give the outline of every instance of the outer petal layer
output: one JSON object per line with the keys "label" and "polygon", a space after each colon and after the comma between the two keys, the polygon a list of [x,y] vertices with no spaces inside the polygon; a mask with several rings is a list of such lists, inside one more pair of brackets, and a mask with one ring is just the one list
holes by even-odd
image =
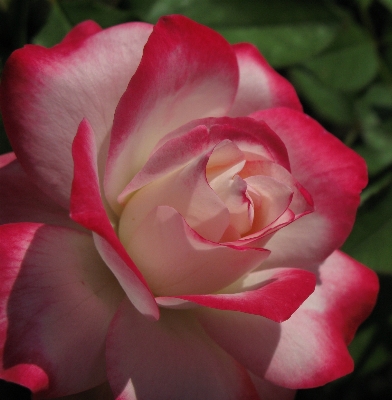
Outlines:
{"label": "outer petal layer", "polygon": [[[43,191],[64,207],[68,209],[72,177],[71,144],[80,121],[85,117],[90,120],[97,136],[97,147],[101,147],[111,129],[114,112],[120,98],[139,63],[144,45],[152,29],[151,25],[140,23],[133,23],[121,25],[97,32],[100,28],[93,22],[87,22],[76,28],[58,45],[48,49],[34,45],[28,45],[16,51],[11,55],[4,68],[0,90],[0,104],[5,126],[14,150],[26,171]],[[102,148],[100,156],[104,160],[107,152]]]}
{"label": "outer petal layer", "polygon": [[0,224],[20,222],[38,222],[69,227],[76,229],[81,229],[80,225],[76,224],[70,219],[68,211],[58,205],[33,184],[21,167],[15,156],[12,153],[0,156]]}
{"label": "outer petal layer", "polygon": [[374,306],[378,290],[378,281],[375,273],[337,250],[320,267],[320,283],[316,286],[316,290],[288,320],[279,324],[261,317],[237,313],[226,313],[203,309],[198,310],[201,323],[206,330],[225,350],[256,375],[266,379],[277,385],[293,389],[319,386],[338,378],[352,371],[353,362],[346,348],[360,323],[367,317]]}
{"label": "outer petal layer", "polygon": [[2,225],[0,229],[0,245],[2,278],[0,284],[0,353],[1,357],[0,378],[15,382],[47,396],[60,396],[85,390],[102,383],[106,377],[103,349],[108,326],[120,301],[124,295],[120,287],[95,250],[91,236],[74,230],[39,224],[26,223]]}
{"label": "outer petal layer", "polygon": [[71,199],[71,217],[83,226],[99,235],[95,237],[97,248],[103,258],[116,277],[133,304],[143,313],[158,319],[159,311],[154,299],[144,279],[122,245],[116,234],[105,210],[100,191],[97,168],[97,158],[94,134],[88,122],[84,120],[80,125],[73,144],[73,153],[75,168]]}
{"label": "outer petal layer", "polygon": [[267,380],[262,379],[251,373],[249,373],[254,384],[258,392],[259,396],[261,400],[294,400],[296,394],[296,390],[290,389],[280,386],[274,384]]}
{"label": "outer petal layer", "polygon": [[185,311],[162,310],[160,320],[156,322],[145,319],[133,308],[129,302],[125,300],[112,322],[107,343],[107,360],[109,380],[117,400],[181,400],[185,399],[194,400],[232,400],[259,400],[258,396],[247,372],[212,341],[207,336],[192,316]]}
{"label": "outer petal layer", "polygon": [[157,298],[158,303],[170,306],[172,299],[180,299],[192,302],[207,307],[223,310],[230,310],[262,316],[277,322],[283,321],[289,318],[308,297],[314,290],[316,278],[314,274],[307,271],[296,269],[275,269],[268,271],[258,271],[259,279],[251,286],[245,286],[237,292],[236,283],[222,290],[223,293],[204,295],[184,295],[178,296]]}
{"label": "outer petal layer", "polygon": [[352,228],[359,203],[359,195],[367,182],[367,175],[365,162],[360,156],[346,146],[307,115],[287,108],[278,108],[258,112],[251,116],[257,119],[264,121],[275,131],[285,144],[288,150],[292,174],[299,183],[310,193],[314,203],[314,212],[304,216],[276,233],[265,247],[273,252],[264,265],[270,267],[294,267],[305,268],[313,264],[321,262],[343,244]]}
{"label": "outer petal layer", "polygon": [[233,46],[238,61],[240,74],[239,86],[234,103],[228,115],[235,117],[248,115],[259,110],[276,107],[289,107],[302,112],[302,107],[293,86],[270,66],[255,46],[247,43],[241,43]]}
{"label": "outer petal layer", "polygon": [[105,181],[105,190],[112,208],[116,208],[117,198],[131,179],[145,163],[150,153],[159,140],[166,134],[187,122],[200,118],[225,115],[233,102],[238,83],[238,68],[235,55],[230,46],[219,34],[182,16],[177,15],[161,18],[156,25],[145,47],[141,62],[117,108],[111,138]]}

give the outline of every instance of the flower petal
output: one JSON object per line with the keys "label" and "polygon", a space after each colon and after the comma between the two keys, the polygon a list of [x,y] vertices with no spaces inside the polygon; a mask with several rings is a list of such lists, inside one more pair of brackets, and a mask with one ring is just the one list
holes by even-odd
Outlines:
{"label": "flower petal", "polygon": [[100,384],[106,380],[104,353],[104,346],[107,329],[119,303],[124,296],[120,287],[97,253],[90,235],[70,229],[32,223],[5,224],[0,227],[1,278],[0,285],[0,350],[1,358],[0,377],[28,387],[33,391],[43,393],[47,396],[59,396],[79,392]]}
{"label": "flower petal", "polygon": [[160,320],[155,322],[144,319],[126,300],[120,307],[111,325],[107,343],[107,360],[109,381],[117,400],[162,400],[166,399],[213,400],[260,400],[247,372],[209,339],[192,315],[184,311],[162,310]]}
{"label": "flower petal", "polygon": [[288,320],[279,324],[267,319],[239,313],[226,313],[204,309],[199,310],[199,318],[209,335],[230,354],[256,375],[266,379],[277,385],[289,388],[305,388],[323,385],[352,371],[353,362],[346,348],[360,323],[367,317],[374,306],[378,290],[378,281],[375,273],[337,250],[319,268],[319,282],[314,292]]}
{"label": "flower petal", "polygon": [[142,168],[155,145],[163,136],[187,122],[199,118],[225,115],[233,102],[238,83],[238,68],[235,55],[231,47],[220,35],[208,28],[179,15],[160,18],[145,47],[141,62],[117,108],[111,138],[105,181],[105,190],[111,206],[116,209],[117,197],[136,173]]}
{"label": "flower petal", "polygon": [[[56,398],[52,400],[114,400],[112,392],[108,382],[106,382],[103,384],[95,387],[86,391],[82,392],[76,394],[63,397]],[[253,376],[252,378],[253,382],[254,380]]]}
{"label": "flower petal", "polygon": [[97,158],[94,132],[87,121],[83,120],[79,127],[78,131],[73,143],[74,173],[74,179],[72,184],[71,203],[71,218],[86,228],[96,233],[94,237],[98,250],[109,267],[130,299],[141,312],[154,318],[158,318],[159,312],[158,308],[146,282],[120,242],[107,215],[101,196],[99,185],[97,169]]}
{"label": "flower petal", "polygon": [[20,165],[13,153],[0,156],[0,187],[0,224],[20,222],[38,222],[68,227],[75,229],[83,229],[70,218],[69,213],[65,209],[54,202],[37,187],[33,184]]}
{"label": "flower petal", "polygon": [[269,253],[261,249],[239,248],[217,244],[204,239],[188,226],[183,217],[173,208],[166,206],[160,206],[151,212],[144,220],[129,241],[126,248],[136,264],[143,273],[151,288],[155,294],[167,296],[185,294],[211,293],[223,288],[236,280],[249,271],[257,267],[262,261],[266,259]]}
{"label": "flower petal", "polygon": [[359,195],[367,181],[366,166],[363,159],[305,114],[286,108],[279,108],[257,112],[252,116],[257,119],[266,122],[279,136],[285,143],[289,153],[292,174],[299,183],[309,192],[314,202],[314,212],[304,216],[277,232],[265,246],[273,252],[265,265],[271,267],[277,266],[298,267],[303,268],[322,261],[344,242],[352,228],[359,203]]}
{"label": "flower petal", "polygon": [[227,207],[208,184],[206,176],[206,167],[210,155],[207,152],[176,171],[144,187],[134,194],[126,205],[121,215],[119,225],[119,236],[124,246],[128,248],[127,244],[141,223],[154,208],[161,205],[173,207],[186,218],[187,223],[200,235],[209,240],[218,242],[229,224],[230,216]]}
{"label": "flower petal", "polygon": [[[243,288],[244,291],[234,292],[230,286],[222,291],[227,293],[212,294],[208,295],[189,295],[171,296],[174,298],[185,300],[210,308],[214,308],[220,310],[229,310],[252,314],[265,317],[273,321],[280,322],[288,319],[311,294],[314,290],[316,278],[314,274],[310,272],[298,269],[275,269],[271,270],[258,271],[258,283],[247,288]],[[157,303],[167,304],[170,306],[170,298],[157,298]]]}
{"label": "flower petal", "polygon": [[255,46],[247,43],[241,43],[233,46],[238,61],[240,74],[239,86],[235,101],[228,115],[234,117],[241,116],[245,116],[262,109],[284,106],[292,108],[302,112],[302,107],[296,94],[295,90],[291,84],[274,70],[267,62]]}
{"label": "flower petal", "polygon": [[249,372],[250,377],[258,392],[259,396],[261,400],[294,400],[296,394],[296,390],[290,389],[280,386],[274,384],[267,380],[260,378],[253,374]]}
{"label": "flower petal", "polygon": [[[5,126],[13,148],[28,174],[43,191],[61,205],[68,209],[73,169],[71,154],[71,144],[80,122],[85,116],[90,120],[97,136],[97,147],[101,148],[111,129],[114,112],[120,98],[139,63],[144,45],[152,29],[152,25],[141,23],[132,23],[120,25],[99,32],[96,23],[88,22],[75,28],[60,44],[49,49],[34,45],[28,45],[16,51],[11,55],[4,68],[0,90],[0,104]],[[103,148],[100,155],[100,171],[103,171],[106,152]]]}

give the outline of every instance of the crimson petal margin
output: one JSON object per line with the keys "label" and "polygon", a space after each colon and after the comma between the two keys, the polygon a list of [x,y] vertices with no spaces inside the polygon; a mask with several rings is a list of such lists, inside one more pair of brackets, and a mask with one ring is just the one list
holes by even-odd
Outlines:
{"label": "crimson petal margin", "polygon": [[187,295],[164,297],[157,297],[158,304],[170,306],[172,299],[179,299],[187,301],[209,308],[231,311],[239,311],[242,313],[251,314],[264,317],[276,322],[281,322],[289,319],[292,315],[313,292],[316,284],[316,278],[315,274],[304,270],[296,269],[281,269],[277,270],[265,271],[260,272],[266,274],[266,279],[258,284],[258,288],[254,288],[243,292],[227,294],[223,293],[207,295]]}
{"label": "crimson petal margin", "polygon": [[100,150],[100,173],[103,173],[106,158],[107,136],[110,132],[115,109],[140,61],[143,47],[152,30],[152,25],[141,23],[128,23],[102,30],[91,20],[74,28],[61,43],[49,49],[36,45],[27,45],[11,54],[4,67],[0,88],[0,106],[6,130],[13,148],[24,169],[40,189],[62,206],[68,210],[73,170],[71,154],[71,144],[80,122],[85,116],[91,122],[97,137],[97,145]]}
{"label": "crimson petal margin", "polygon": [[108,200],[113,209],[118,210],[117,197],[146,162],[150,153],[156,144],[163,136],[187,122],[200,118],[225,115],[231,106],[238,88],[238,66],[234,51],[225,39],[212,30],[180,15],[162,17],[157,23],[145,46],[141,62],[119,103],[115,114],[105,177],[105,189]]}
{"label": "crimson petal margin", "polygon": [[0,378],[23,385],[46,398],[76,393],[98,385],[106,380],[104,345],[109,324],[124,294],[121,288],[96,251],[90,235],[72,229],[32,223],[3,224],[0,228],[0,266],[1,270],[0,291]]}
{"label": "crimson petal margin", "polygon": [[254,45],[246,43],[233,44],[233,48],[236,54],[239,66],[240,75],[238,91],[233,106],[227,115],[233,117],[246,116],[259,110],[276,107],[289,107],[302,112],[302,107],[295,90],[291,83],[284,78],[272,68]]}
{"label": "crimson petal margin", "polygon": [[83,120],[79,127],[78,131],[73,143],[74,171],[74,179],[72,184],[71,201],[71,218],[83,226],[99,235],[95,237],[97,248],[103,258],[119,281],[125,292],[136,307],[144,314],[157,319],[159,315],[158,307],[143,277],[127,253],[117,236],[110,222],[102,201],[99,185],[97,169],[97,158],[94,133],[87,120]]}
{"label": "crimson petal margin", "polygon": [[313,119],[303,113],[287,108],[276,108],[257,112],[251,116],[256,119],[263,121],[280,137],[287,147],[293,177],[310,193],[314,203],[314,212],[304,216],[275,233],[266,246],[272,253],[264,266],[268,267],[294,267],[305,268],[321,262],[343,244],[352,228],[359,203],[361,190],[366,186],[367,180],[366,164],[362,158],[327,131]]}
{"label": "crimson petal margin", "polygon": [[319,282],[314,292],[288,320],[278,324],[270,320],[256,316],[230,312],[223,313],[219,311],[202,308],[198,310],[199,320],[206,331],[217,343],[249,370],[261,378],[269,380],[276,385],[294,389],[320,386],[351,372],[353,368],[353,362],[346,347],[352,339],[357,328],[370,313],[375,303],[379,286],[377,275],[371,270],[362,265],[340,251],[336,251],[319,267]]}
{"label": "crimson petal margin", "polygon": [[162,310],[160,320],[155,322],[142,317],[126,299],[114,317],[108,334],[107,345],[107,366],[109,382],[117,400],[157,400],[176,399],[199,400],[260,400],[249,376],[246,370],[229,356],[206,335],[190,312],[174,310]]}

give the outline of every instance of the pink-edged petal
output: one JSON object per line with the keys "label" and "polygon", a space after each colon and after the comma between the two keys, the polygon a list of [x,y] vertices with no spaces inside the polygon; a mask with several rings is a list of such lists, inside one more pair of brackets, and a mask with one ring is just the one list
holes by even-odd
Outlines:
{"label": "pink-edged petal", "polygon": [[207,295],[189,295],[173,296],[173,297],[192,302],[205,307],[223,310],[239,311],[243,313],[252,314],[265,317],[273,321],[279,322],[287,320],[314,291],[316,280],[315,274],[307,271],[296,269],[276,269],[267,271],[260,271],[259,279],[254,285],[247,288],[248,290],[236,293],[232,293],[232,287],[228,287],[229,293],[223,293]]}
{"label": "pink-edged petal", "polygon": [[160,148],[169,141],[182,136],[196,127],[204,126],[208,129],[212,143],[216,144],[224,140],[230,140],[237,145],[242,152],[246,153],[248,160],[267,160],[275,162],[281,165],[290,171],[290,165],[286,148],[279,136],[274,132],[264,123],[248,117],[240,117],[236,118],[224,117],[218,118],[206,118],[192,121],[169,133],[162,138],[155,146],[153,152]]}
{"label": "pink-edged petal", "polygon": [[101,31],[102,29],[97,23],[91,20],[86,21],[82,22],[77,25],[69,32],[67,34],[62,40],[61,45],[68,44],[72,46],[74,42],[75,44],[80,43],[84,40],[93,35]]}
{"label": "pink-edged petal", "polygon": [[269,253],[261,249],[239,248],[217,244],[204,239],[191,229],[182,216],[173,208],[166,206],[160,206],[153,210],[144,220],[125,246],[135,263],[142,272],[154,293],[165,296],[188,294],[210,293],[220,290],[255,268],[266,259]]}
{"label": "pink-edged petal", "polygon": [[[114,400],[114,397],[112,391],[108,382],[103,383],[105,384],[100,385],[88,390],[77,394],[61,397],[56,398],[52,400]],[[252,382],[254,379],[252,376]]]}
{"label": "pink-edged petal", "polygon": [[257,160],[259,161],[248,161],[242,170],[240,174],[243,179],[257,175],[261,175],[273,178],[291,188],[294,195],[290,204],[290,208],[295,214],[299,215],[314,210],[314,204],[311,196],[299,183],[287,169],[276,163]]}
{"label": "pink-edged petal", "polygon": [[302,112],[302,107],[293,86],[270,66],[255,46],[247,43],[241,43],[233,46],[238,61],[240,74],[239,86],[235,101],[228,115],[236,117],[248,115],[259,110],[270,108],[283,106],[292,108]]}
{"label": "pink-edged petal", "polygon": [[11,152],[8,153],[0,155],[0,168],[1,168],[8,165],[9,164],[13,161],[16,160],[16,156],[15,153]]}
{"label": "pink-edged petal", "polygon": [[[265,123],[256,121],[251,118],[234,118],[222,117],[220,118],[206,118],[192,121],[171,132],[163,137],[156,145],[145,164],[124,189],[117,199],[120,203],[124,203],[131,193],[153,181],[174,171],[195,157],[199,156],[207,150],[216,146],[213,153],[216,153],[220,142],[233,141],[233,146],[237,146],[237,152],[244,152],[249,160],[266,160],[277,163],[290,171],[290,166],[286,148],[281,140]],[[214,155],[209,165],[213,168]],[[230,158],[236,157],[232,152]]]}
{"label": "pink-edged petal", "polygon": [[97,137],[97,145],[100,150],[100,171],[103,172],[107,143],[104,144],[111,129],[115,109],[140,61],[143,47],[152,29],[152,25],[141,23],[132,23],[120,25],[99,32],[95,23],[87,22],[75,28],[60,44],[49,49],[34,45],[28,45],[12,53],[4,68],[0,89],[0,105],[4,121],[12,146],[26,171],[43,191],[64,207],[68,209],[73,169],[71,154],[71,144],[80,122],[83,118],[89,118]]}
{"label": "pink-edged petal", "polygon": [[264,228],[259,231],[247,235],[234,241],[228,242],[231,244],[237,246],[247,246],[257,248],[263,248],[267,243],[275,232],[283,228],[291,223],[296,220],[296,215],[288,208],[282,215],[270,224]]}
{"label": "pink-edged petal", "polygon": [[96,251],[91,236],[85,233],[65,228],[33,223],[4,224],[0,229],[0,265],[2,278],[0,282],[0,351],[1,357],[0,378],[9,380],[25,386],[46,396],[59,396],[79,392],[100,384],[106,380],[104,349],[105,338],[109,324],[124,294],[117,282]]}
{"label": "pink-edged petal", "polygon": [[293,193],[291,188],[273,178],[266,176],[257,175],[246,178],[245,181],[248,186],[248,192],[252,199],[254,204],[254,223],[252,229],[252,233],[260,231],[274,222],[285,212],[290,205],[293,197]]}
{"label": "pink-edged petal", "polygon": [[183,311],[162,310],[159,321],[153,322],[142,317],[131,305],[128,301],[124,301],[113,320],[108,336],[107,345],[107,365],[109,381],[117,400],[152,400],[180,399],[199,400],[260,400],[247,372],[221,349],[205,334],[191,314]]}
{"label": "pink-edged petal", "polygon": [[163,205],[172,207],[185,217],[187,222],[198,234],[211,241],[218,242],[228,226],[230,217],[227,207],[210,186],[207,181],[206,174],[206,167],[210,154],[206,153],[193,160],[185,166],[142,188],[133,195],[126,205],[121,215],[119,223],[119,236],[126,249],[129,241],[134,235],[139,226],[149,213],[158,206]]}
{"label": "pink-edged petal", "polygon": [[259,377],[264,378],[277,385],[289,388],[307,388],[321,385],[338,378],[352,371],[353,363],[347,348],[358,326],[369,314],[375,303],[378,290],[378,281],[375,273],[337,250],[319,268],[319,283],[314,292],[288,320],[278,324],[268,319],[237,313],[225,313],[204,309],[198,311],[203,326],[215,341],[247,368]]}
{"label": "pink-edged petal", "polygon": [[118,238],[108,217],[101,196],[97,168],[97,158],[94,132],[87,121],[83,120],[79,127],[77,134],[74,140],[72,150],[74,161],[74,179],[72,184],[71,203],[71,218],[83,226],[97,234],[95,238],[99,252],[119,282],[130,299],[141,312],[154,318],[158,318],[159,310],[145,280],[129,256]]}
{"label": "pink-edged petal", "polygon": [[146,185],[167,175],[184,166],[194,158],[198,157],[209,149],[212,145],[209,139],[209,133],[207,127],[203,125],[197,125],[189,130],[184,131],[182,135],[177,136],[163,144],[152,154],[143,167],[135,176],[118,197],[119,203],[124,204],[132,193]]}
{"label": "pink-edged petal", "polygon": [[245,158],[250,161],[264,159],[275,162],[290,170],[290,165],[287,150],[283,142],[275,132],[269,128],[267,124],[255,120],[251,118],[231,118],[227,117],[218,119],[217,123],[211,126],[210,131],[211,138],[216,141],[221,140],[228,139],[235,143],[241,151],[245,154]]}
{"label": "pink-edged petal", "polygon": [[276,132],[286,145],[289,155],[292,175],[309,193],[314,203],[314,212],[304,216],[275,234],[273,238],[268,242],[267,247],[272,253],[268,261],[268,266],[304,267],[321,262],[333,251],[342,245],[352,228],[359,203],[359,195],[367,182],[366,166],[363,159],[305,114],[286,108],[278,108],[257,112],[252,116],[267,123]]}
{"label": "pink-edged petal", "polygon": [[145,163],[151,151],[163,136],[187,122],[199,118],[225,115],[231,106],[237,90],[238,80],[238,68],[235,55],[231,47],[219,34],[208,28],[179,15],[160,18],[144,49],[142,60],[117,108],[112,132],[105,181],[105,187],[110,204],[115,208],[118,196],[131,179]]}
{"label": "pink-edged petal", "polygon": [[249,374],[261,400],[294,400],[296,394],[296,390],[291,389],[276,385],[267,380],[260,378],[249,371]]}
{"label": "pink-edged petal", "polygon": [[0,157],[0,173],[0,224],[20,222],[37,222],[74,228],[75,229],[81,229],[80,225],[71,220],[67,211],[56,203],[33,184],[20,165],[18,161],[12,153]]}

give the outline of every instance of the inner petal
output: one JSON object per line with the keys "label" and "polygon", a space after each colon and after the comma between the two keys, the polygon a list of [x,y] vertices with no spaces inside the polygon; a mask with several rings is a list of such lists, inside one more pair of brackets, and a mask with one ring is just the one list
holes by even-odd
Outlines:
{"label": "inner petal", "polygon": [[132,196],[126,205],[121,216],[119,226],[119,236],[124,245],[128,242],[144,218],[156,207],[162,205],[173,207],[184,217],[189,225],[199,234],[205,238],[215,242],[219,241],[229,224],[229,213],[226,206],[209,185],[205,175],[206,165],[209,158],[207,153],[195,159],[184,167],[143,187]]}
{"label": "inner petal", "polygon": [[225,204],[230,214],[230,223],[225,233],[225,240],[234,240],[250,230],[252,226],[254,214],[253,209],[253,202],[247,191],[247,183],[237,175],[244,166],[246,161],[242,152],[231,140],[224,140],[216,146],[211,155],[207,165],[206,174],[210,186],[218,196]]}
{"label": "inner petal", "polygon": [[248,233],[253,233],[261,230],[269,225],[279,218],[287,209],[289,207],[293,197],[293,192],[291,188],[283,183],[269,176],[257,175],[246,178],[245,181],[248,186],[248,192],[254,204],[254,218],[252,230]]}

